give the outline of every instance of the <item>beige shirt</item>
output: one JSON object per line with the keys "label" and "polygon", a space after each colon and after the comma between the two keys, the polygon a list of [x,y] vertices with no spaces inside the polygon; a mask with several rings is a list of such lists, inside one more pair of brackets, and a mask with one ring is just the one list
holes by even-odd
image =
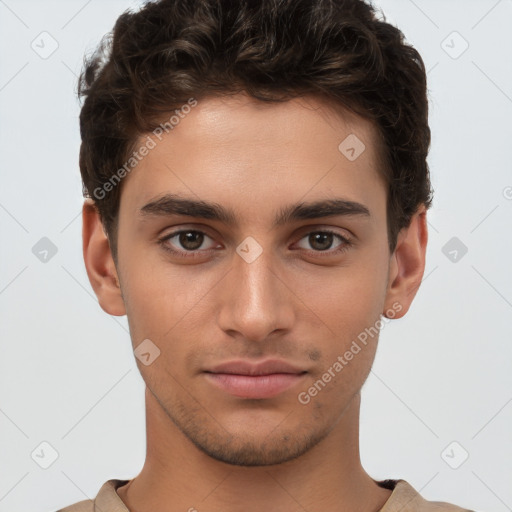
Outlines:
{"label": "beige shirt", "polygon": [[[403,479],[395,480],[388,479],[377,483],[381,486],[387,488],[393,491],[391,495],[379,512],[475,512],[448,503],[435,501],[428,501],[421,497],[419,493],[407,482]],[[57,511],[58,512],[129,512],[129,510],[125,505],[116,492],[116,489],[128,483],[128,480],[111,479],[103,484],[94,500],[84,500]]]}

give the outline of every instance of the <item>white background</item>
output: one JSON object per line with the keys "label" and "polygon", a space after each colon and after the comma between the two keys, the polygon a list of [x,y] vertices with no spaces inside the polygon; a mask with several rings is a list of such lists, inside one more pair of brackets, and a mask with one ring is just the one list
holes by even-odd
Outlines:
{"label": "white background", "polygon": [[[383,328],[374,368],[364,388],[361,416],[361,454],[364,467],[374,479],[406,478],[426,499],[451,502],[480,512],[512,511],[512,326],[512,150],[512,0],[383,0],[376,2],[421,53],[427,65],[433,139],[429,160],[435,192],[434,205],[429,215],[430,235],[425,278],[409,314]],[[110,317],[101,310],[89,284],[81,255],[81,184],[78,166],[79,136],[75,90],[84,52],[91,51],[125,8],[136,7],[139,2],[88,0],[46,1],[0,0],[0,230],[0,342],[0,511],[46,512],[95,496],[102,483],[111,478],[130,479],[140,471],[145,457],[144,386],[133,357],[125,317]],[[37,466],[30,454],[45,440],[58,452],[58,458],[47,470]],[[59,43],[56,51],[45,60],[30,47],[44,30]],[[58,252],[44,264],[32,253],[32,247],[45,236],[55,244]],[[450,261],[441,248],[455,236],[469,249],[457,262]],[[457,469],[452,469],[441,455],[454,440],[459,444],[447,453],[453,466],[466,450],[470,457]],[[470,47],[459,57],[466,40]]]}

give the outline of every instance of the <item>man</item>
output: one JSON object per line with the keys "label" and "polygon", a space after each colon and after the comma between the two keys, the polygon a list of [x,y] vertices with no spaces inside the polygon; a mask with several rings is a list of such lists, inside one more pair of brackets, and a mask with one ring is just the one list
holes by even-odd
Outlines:
{"label": "man", "polygon": [[370,371],[383,322],[406,315],[423,277],[427,239],[426,212],[432,201],[427,158],[430,140],[424,63],[416,50],[405,43],[400,30],[378,19],[372,8],[361,0],[265,0],[242,2],[219,0],[161,0],[146,4],[138,13],[122,13],[111,34],[87,63],[80,84],[80,93],[86,97],[80,116],[81,140],[80,165],[86,198],[83,210],[83,251],[89,279],[102,308],[110,315],[127,315],[135,357],[146,386],[147,456],[142,472],[131,480],[108,480],[95,498],[64,508],[65,512],[287,511],[463,511],[459,506],[425,500],[406,480],[375,481],[362,468],[359,451],[360,391]]}

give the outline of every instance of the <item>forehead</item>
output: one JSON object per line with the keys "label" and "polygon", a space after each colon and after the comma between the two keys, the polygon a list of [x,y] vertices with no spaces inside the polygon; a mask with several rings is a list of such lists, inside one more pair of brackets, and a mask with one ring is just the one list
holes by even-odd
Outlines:
{"label": "forehead", "polygon": [[273,202],[280,203],[286,200],[313,199],[341,194],[352,200],[375,203],[377,194],[386,193],[379,169],[378,133],[372,123],[351,112],[315,97],[303,97],[281,102],[263,102],[242,94],[224,97],[210,97],[197,101],[196,105],[182,110],[171,120],[174,112],[163,118],[160,130],[142,135],[135,147],[142,147],[151,139],[151,148],[125,179],[120,203],[134,212],[155,197],[164,193],[177,193],[207,200],[235,203],[247,207],[264,202],[268,208]]}

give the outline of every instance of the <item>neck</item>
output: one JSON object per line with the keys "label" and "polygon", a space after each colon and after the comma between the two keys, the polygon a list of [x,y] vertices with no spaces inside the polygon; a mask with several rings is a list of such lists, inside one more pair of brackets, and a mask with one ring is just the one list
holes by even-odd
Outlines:
{"label": "neck", "polygon": [[359,425],[360,395],[356,394],[329,435],[306,453],[296,459],[277,465],[250,467],[237,466],[218,461],[205,454],[184,435],[168,417],[150,392],[146,387],[147,452],[145,464],[139,475],[116,491],[131,512],[148,512],[156,509],[162,512],[173,512],[182,511],[237,512],[242,509],[248,512],[259,512],[263,509],[291,512],[309,512],[353,510],[368,512],[378,511],[391,495],[391,491],[380,487],[364,470],[360,462],[359,447]]}

